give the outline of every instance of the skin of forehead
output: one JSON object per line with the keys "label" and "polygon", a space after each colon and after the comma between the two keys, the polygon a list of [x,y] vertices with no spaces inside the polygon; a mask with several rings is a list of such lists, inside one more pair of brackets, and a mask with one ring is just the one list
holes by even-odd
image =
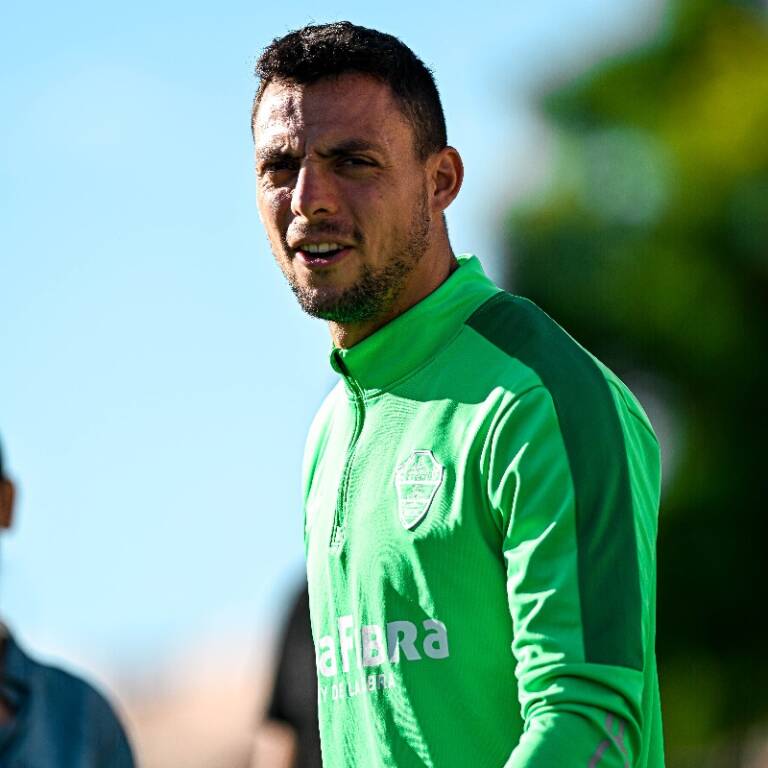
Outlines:
{"label": "skin of forehead", "polygon": [[270,83],[265,90],[257,111],[255,123],[256,150],[268,147],[305,155],[307,140],[311,151],[345,138],[364,138],[379,144],[384,151],[394,152],[393,144],[402,136],[403,129],[412,135],[412,127],[401,111],[389,87],[376,79],[364,75],[350,74],[324,79],[308,85],[281,81]]}

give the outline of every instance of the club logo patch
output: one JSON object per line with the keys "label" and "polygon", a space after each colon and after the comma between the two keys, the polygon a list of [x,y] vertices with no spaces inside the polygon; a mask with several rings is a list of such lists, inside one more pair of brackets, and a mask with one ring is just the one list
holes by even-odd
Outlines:
{"label": "club logo patch", "polygon": [[395,482],[398,498],[399,518],[403,526],[407,529],[413,529],[425,516],[443,479],[444,473],[444,467],[439,464],[430,450],[416,450],[397,469],[395,475]]}

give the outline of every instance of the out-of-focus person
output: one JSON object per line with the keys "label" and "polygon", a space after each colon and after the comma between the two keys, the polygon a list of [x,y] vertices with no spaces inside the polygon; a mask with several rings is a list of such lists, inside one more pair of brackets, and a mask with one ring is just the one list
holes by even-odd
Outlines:
{"label": "out-of-focus person", "polygon": [[[133,768],[134,762],[131,749],[125,733],[111,706],[93,687],[81,679],[60,669],[35,661],[24,652],[4,624],[0,623],[0,768]],[[15,493],[14,483],[5,475],[0,447],[0,531],[8,530],[12,525]]]}
{"label": "out-of-focus person", "polygon": [[260,768],[322,768],[318,725],[317,684],[314,649],[310,625],[308,592],[306,582],[296,597],[288,615],[280,640],[273,685],[264,716],[257,730],[253,766]]}

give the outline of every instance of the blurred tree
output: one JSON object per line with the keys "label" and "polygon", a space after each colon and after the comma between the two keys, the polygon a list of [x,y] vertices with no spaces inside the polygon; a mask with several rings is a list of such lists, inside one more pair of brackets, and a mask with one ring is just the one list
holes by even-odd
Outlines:
{"label": "blurred tree", "polygon": [[667,462],[659,541],[658,643],[667,742],[672,760],[699,744],[736,732],[768,716],[768,579],[765,571],[768,531],[765,435],[768,422],[768,62],[768,26],[763,5],[716,0],[682,0],[671,4],[662,35],[647,47],[610,62],[541,97],[541,108],[556,130],[558,153],[549,187],[509,215],[510,280],[515,290],[534,299],[592,350],[652,398],[664,402],[674,428],[663,445],[676,448],[673,462]]}

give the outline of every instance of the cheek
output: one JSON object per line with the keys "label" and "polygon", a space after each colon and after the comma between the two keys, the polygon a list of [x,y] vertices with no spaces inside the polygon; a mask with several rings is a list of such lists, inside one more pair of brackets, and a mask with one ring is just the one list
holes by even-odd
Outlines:
{"label": "cheek", "polygon": [[393,209],[402,204],[397,195],[389,196],[381,188],[370,186],[372,187],[358,187],[351,190],[345,190],[344,200],[346,204],[346,211],[354,223],[370,233],[381,228],[389,229],[388,221],[393,214]]}
{"label": "cheek", "polygon": [[288,224],[290,212],[290,195],[279,191],[264,192],[259,190],[257,194],[257,203],[259,215],[263,225],[270,235],[275,232],[284,232]]}

